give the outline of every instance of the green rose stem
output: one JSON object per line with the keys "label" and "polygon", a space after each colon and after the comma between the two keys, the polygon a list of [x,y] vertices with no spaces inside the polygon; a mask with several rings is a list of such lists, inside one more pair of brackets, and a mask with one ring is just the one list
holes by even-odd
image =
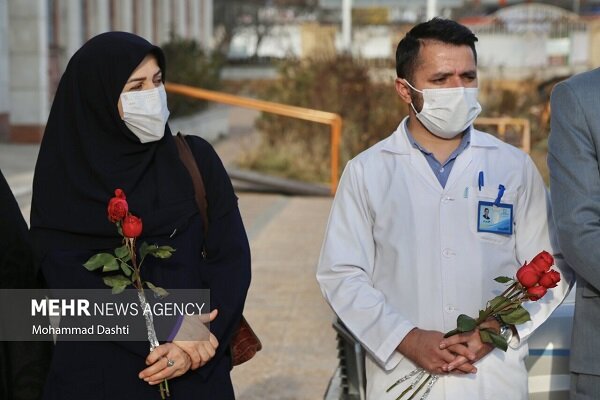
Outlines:
{"label": "green rose stem", "polygon": [[[137,262],[137,257],[135,249],[135,238],[125,238],[125,243],[129,252],[134,271],[133,284],[136,287],[138,296],[145,320],[151,352],[160,345],[159,344],[154,327],[153,316],[148,306],[147,308],[147,300],[144,292],[140,274],[141,264],[139,266]],[[159,388],[162,399],[170,398],[170,392],[167,379],[165,379],[160,384]]]}
{"label": "green rose stem", "polygon": [[[491,316],[509,310],[522,303],[527,296],[526,290],[518,281],[514,281],[504,292],[489,303],[485,310],[481,311],[477,319],[473,319],[464,315],[464,318],[473,326],[466,330],[470,331],[476,328]],[[429,374],[426,378],[412,393],[406,400],[413,400],[415,397],[435,375]],[[415,388],[420,381],[420,379],[402,392],[395,400],[399,400]],[[446,338],[465,331],[458,328],[445,333],[444,337]],[[401,379],[388,388],[387,393],[391,390],[403,380]],[[428,391],[421,397],[423,398],[428,395]],[[494,302],[497,299],[501,300]],[[420,370],[416,369],[415,372]]]}
{"label": "green rose stem", "polygon": [[[432,376],[431,374],[427,376],[427,377],[419,386],[414,392],[407,400],[412,400],[421,390],[427,383],[431,378],[432,380]],[[401,396],[405,394],[404,393],[396,399],[397,400],[399,400]]]}
{"label": "green rose stem", "polygon": [[[477,319],[462,314],[457,317],[457,328],[446,333],[443,338],[447,338],[462,332],[469,332],[475,330],[492,316],[499,318],[505,323],[516,325],[531,320],[529,313],[521,304],[529,300],[538,300],[546,293],[546,289],[554,287],[560,279],[560,274],[550,268],[554,261],[550,254],[544,251],[536,256],[529,265],[525,263],[517,272],[517,279],[501,276],[494,279],[498,283],[507,283],[512,282],[508,288],[500,295],[489,301],[485,309],[480,311]],[[392,384],[385,392],[390,392],[393,388],[416,375],[412,383],[398,396],[396,400],[400,399],[411,391],[421,380],[426,371],[422,368],[416,368]],[[507,340],[488,327],[479,331],[482,341],[507,352],[508,345]],[[432,387],[437,381],[439,375],[429,374],[407,400],[412,400],[423,388],[429,381],[429,385],[420,399],[426,399]],[[541,294],[529,293],[530,288],[539,286],[545,288]],[[530,269],[532,264],[535,265],[534,272],[537,272],[537,280],[533,283]],[[540,281],[548,276],[544,284]],[[541,272],[545,274],[543,278],[539,277]]]}
{"label": "green rose stem", "polygon": [[[156,286],[149,282],[143,282],[141,276],[141,267],[147,255],[151,255],[156,258],[165,259],[170,257],[175,249],[169,246],[159,246],[155,244],[150,246],[145,242],[141,244],[140,253],[141,259],[138,264],[138,257],[136,249],[136,238],[142,233],[142,220],[129,212],[125,194],[122,189],[114,189],[115,197],[111,198],[108,205],[108,220],[116,224],[118,234],[123,237],[123,245],[114,250],[114,255],[110,253],[97,253],[90,258],[82,265],[89,271],[94,271],[100,269],[104,272],[112,273],[120,269],[124,275],[118,274],[103,277],[104,284],[112,288],[112,294],[120,294],[128,285],[133,285],[136,289],[145,320],[151,352],[160,345],[157,338],[154,326],[153,316],[143,289],[145,285],[160,297],[168,296],[168,292],[164,289]],[[160,393],[163,400],[170,397],[168,380],[164,379],[160,384]]]}
{"label": "green rose stem", "polygon": [[[484,311],[483,309],[478,318],[474,320],[474,325],[473,329],[485,321],[491,316],[502,312],[508,310],[521,303],[526,294],[524,292],[524,287],[518,282],[516,281],[508,287],[501,295],[495,298],[503,298],[498,304],[489,305]],[[446,338],[462,332],[458,327],[446,333],[443,338]]]}

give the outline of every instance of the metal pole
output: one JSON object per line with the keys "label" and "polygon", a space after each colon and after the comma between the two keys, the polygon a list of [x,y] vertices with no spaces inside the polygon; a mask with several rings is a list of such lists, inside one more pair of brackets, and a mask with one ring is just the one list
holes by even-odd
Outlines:
{"label": "metal pole", "polygon": [[427,20],[429,20],[433,18],[438,15],[437,4],[437,0],[428,0],[427,3]]}
{"label": "metal pole", "polygon": [[346,53],[351,51],[352,37],[352,0],[342,0],[342,37],[343,49]]}
{"label": "metal pole", "polygon": [[203,24],[203,33],[202,35],[205,49],[209,51],[213,49],[213,36],[214,32],[213,21],[213,16],[214,12],[213,5],[213,0],[204,0],[203,5],[203,15],[204,19]]}

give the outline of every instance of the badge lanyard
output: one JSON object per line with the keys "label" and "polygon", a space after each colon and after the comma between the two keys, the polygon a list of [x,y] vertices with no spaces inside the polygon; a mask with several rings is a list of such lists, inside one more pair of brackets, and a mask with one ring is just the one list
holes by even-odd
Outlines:
{"label": "badge lanyard", "polygon": [[[479,201],[477,211],[477,232],[484,232],[507,235],[512,235],[513,231],[513,204],[501,203],[505,192],[505,186],[501,184],[498,187],[498,192],[494,202],[486,201]],[[481,170],[478,175],[478,187],[480,192],[484,184],[484,174]]]}

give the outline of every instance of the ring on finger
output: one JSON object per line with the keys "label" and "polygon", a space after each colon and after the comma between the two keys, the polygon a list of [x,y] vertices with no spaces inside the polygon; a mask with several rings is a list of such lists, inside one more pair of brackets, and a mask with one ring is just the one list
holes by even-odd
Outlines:
{"label": "ring on finger", "polygon": [[167,359],[167,367],[171,367],[175,365],[175,361],[171,359]]}

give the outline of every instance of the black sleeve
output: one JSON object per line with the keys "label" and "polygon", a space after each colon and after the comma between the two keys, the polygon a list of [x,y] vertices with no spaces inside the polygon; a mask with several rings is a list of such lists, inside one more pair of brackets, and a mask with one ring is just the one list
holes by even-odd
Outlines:
{"label": "black sleeve", "polygon": [[28,229],[17,203],[7,182],[0,171],[0,288],[31,288],[38,283],[36,278],[31,250],[28,235]]}
{"label": "black sleeve", "polygon": [[41,398],[46,377],[49,367],[51,355],[51,342],[0,342],[0,368],[3,372],[0,377],[0,398],[16,400],[36,400]]}
{"label": "black sleeve", "polygon": [[[15,289],[38,288],[41,284],[36,275],[31,250],[28,239],[27,226],[23,218],[18,205],[4,177],[0,171],[0,289]],[[48,342],[1,342],[0,347],[0,398],[20,400],[40,398],[50,361],[52,343]]]}
{"label": "black sleeve", "polygon": [[251,277],[250,248],[237,203],[237,199],[228,175],[220,159],[210,144],[199,138],[191,138],[190,144],[203,178],[207,195],[209,227],[205,243],[208,256],[205,280],[209,284],[211,300],[211,309],[218,308],[219,314],[211,324],[211,330],[220,343],[216,356],[204,367],[198,370],[199,374],[209,376],[212,366],[216,366],[222,356],[230,356],[229,347],[234,332],[240,321]]}

